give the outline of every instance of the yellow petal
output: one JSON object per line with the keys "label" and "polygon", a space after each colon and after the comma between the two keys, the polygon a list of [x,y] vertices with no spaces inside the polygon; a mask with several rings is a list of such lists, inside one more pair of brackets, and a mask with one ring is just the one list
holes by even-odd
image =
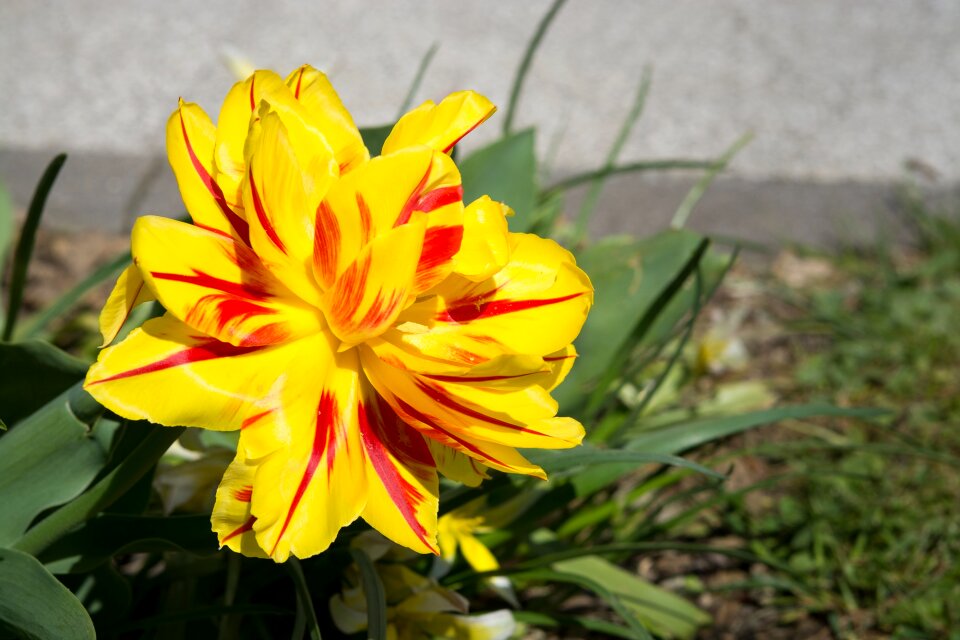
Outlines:
{"label": "yellow petal", "polygon": [[256,520],[250,509],[256,465],[247,462],[241,450],[227,469],[216,492],[216,500],[211,517],[212,530],[217,534],[221,548],[225,546],[238,553],[251,557],[269,557],[257,542],[252,528]]}
{"label": "yellow petal", "polygon": [[256,115],[260,103],[263,98],[276,92],[282,88],[286,90],[283,80],[273,72],[260,70],[245,80],[235,84],[225,98],[217,120],[214,153],[214,162],[216,179],[228,201],[240,204],[242,200],[240,188],[245,175],[244,148],[252,117]]}
{"label": "yellow petal", "polygon": [[431,416],[433,424],[455,437],[469,437],[475,441],[484,441],[511,447],[534,448],[566,448],[578,445],[584,434],[582,426],[571,418],[554,418],[558,406],[544,388],[521,377],[495,378],[489,381],[482,378],[464,381],[452,376],[428,376],[395,369],[368,356],[363,359],[364,368],[372,379],[389,389],[390,393],[421,414]]}
{"label": "yellow petal", "polygon": [[576,265],[571,254],[553,241],[526,234],[510,234],[510,260],[498,273],[482,282],[474,282],[453,274],[431,292],[436,294],[411,306],[397,321],[425,327],[423,332],[405,334],[402,339],[412,349],[416,349],[427,355],[453,353],[482,353],[497,344],[501,352],[546,355],[565,348],[578,335],[592,301],[592,288],[588,278]]}
{"label": "yellow petal", "polygon": [[472,281],[479,282],[493,275],[505,266],[509,258],[508,228],[505,216],[513,214],[507,206],[493,201],[488,196],[483,196],[465,208],[463,224],[464,228],[463,239],[459,252],[454,257],[454,272]]}
{"label": "yellow petal", "polygon": [[406,225],[419,211],[426,215],[426,237],[418,265],[414,290],[418,293],[441,281],[452,269],[452,258],[459,249],[462,236],[462,190],[459,173],[449,157],[424,148],[418,148],[374,159],[342,178],[332,187],[318,213],[317,227],[324,230],[324,236],[318,240],[315,269],[318,281],[326,287],[347,268],[367,243],[396,227]]}
{"label": "yellow petal", "polygon": [[99,317],[99,326],[103,340],[101,347],[108,345],[114,340],[133,309],[139,305],[156,299],[152,291],[146,286],[138,267],[132,264],[121,273],[102,310]]}
{"label": "yellow petal", "polygon": [[[253,484],[252,513],[257,519],[254,525],[257,542],[276,562],[283,562],[291,555],[304,559],[323,551],[332,543],[340,529],[355,520],[364,510],[367,500],[366,460],[358,426],[360,384],[355,351],[335,354],[333,343],[325,339],[322,351],[304,355],[310,359],[310,375],[317,388],[315,392],[283,397],[282,417],[287,437],[276,437],[276,449],[260,460]],[[240,447],[248,455],[260,457],[268,448],[254,426],[241,432]]]}
{"label": "yellow petal", "polygon": [[223,235],[165,218],[146,216],[138,219],[132,233],[132,252],[147,284],[168,311],[199,331],[225,342],[245,346],[277,343],[321,330],[323,320],[315,309],[304,304],[270,273],[248,247]]}
{"label": "yellow petal", "polygon": [[367,470],[369,493],[367,505],[362,516],[373,527],[395,542],[421,553],[439,553],[436,540],[439,487],[437,473],[431,453],[422,435],[401,421],[387,404],[379,400],[374,392],[368,395],[368,400],[361,405],[359,425],[368,463]]}
{"label": "yellow petal", "polygon": [[325,74],[308,65],[303,65],[288,76],[285,82],[295,97],[305,108],[306,114],[316,128],[324,135],[336,158],[340,173],[344,174],[358,167],[369,159],[369,153],[364,145],[360,134],[351,116],[344,106]]}
{"label": "yellow petal", "polygon": [[422,248],[425,225],[421,215],[407,223],[378,236],[364,248],[356,259],[338,278],[324,296],[323,303],[330,328],[338,338],[348,344],[357,344],[382,333],[390,326],[406,305],[412,292],[413,281]]}
{"label": "yellow petal", "polygon": [[[545,479],[546,475],[542,469],[524,458],[514,447],[481,438],[475,435],[472,429],[462,430],[461,423],[464,418],[446,406],[424,399],[425,393],[418,389],[406,372],[399,372],[385,364],[368,349],[360,349],[364,372],[382,398],[387,401],[402,420],[428,437],[443,445],[454,448],[488,466],[507,472],[531,475]],[[475,419],[474,423],[490,426],[485,420]]]}
{"label": "yellow petal", "polygon": [[317,208],[324,195],[337,176],[337,168],[332,155],[326,147],[316,146],[308,167],[302,167],[295,154],[287,130],[276,113],[270,112],[252,124],[246,152],[248,177],[243,186],[244,206],[249,215],[251,245],[267,268],[302,299],[316,305],[319,301],[320,292],[313,276],[314,224]]}
{"label": "yellow petal", "polygon": [[275,347],[237,347],[205,336],[168,314],[161,318],[150,320],[135,330],[121,343],[103,350],[88,372],[85,387],[99,402],[122,417],[133,420],[143,419],[169,426],[200,426],[213,429],[236,429],[263,419],[278,409],[277,393],[281,387],[291,387],[291,394],[301,393],[310,380],[295,377],[290,372],[302,359],[306,343],[298,341]]}
{"label": "yellow petal", "polygon": [[491,116],[496,108],[486,97],[472,91],[460,91],[449,95],[438,104],[428,101],[404,115],[396,124],[384,144],[382,152],[385,155],[408,147],[420,145],[428,146],[444,153],[449,153],[459,140]]}
{"label": "yellow petal", "polygon": [[215,139],[217,131],[207,114],[197,104],[181,102],[168,120],[166,136],[168,159],[173,170],[185,205],[195,224],[201,227],[220,231],[246,242],[247,236],[247,226],[237,194],[224,193],[220,184],[215,180],[214,157]]}
{"label": "yellow petal", "polygon": [[468,534],[464,534],[459,537],[460,550],[468,564],[477,572],[493,571],[499,568],[499,564],[496,558],[491,551],[472,535]]}
{"label": "yellow petal", "polygon": [[[486,466],[473,458],[464,454],[457,450],[446,446],[432,439],[427,439],[428,443],[438,471],[449,479],[459,482],[471,487],[479,486],[483,480],[489,479]],[[441,548],[444,541],[441,539]]]}

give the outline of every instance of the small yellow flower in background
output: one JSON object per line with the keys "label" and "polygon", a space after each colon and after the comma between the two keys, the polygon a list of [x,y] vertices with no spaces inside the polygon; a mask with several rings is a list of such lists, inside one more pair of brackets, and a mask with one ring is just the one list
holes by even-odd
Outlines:
{"label": "small yellow flower in background", "polygon": [[484,197],[464,206],[459,171],[449,155],[455,144],[495,111],[488,99],[469,91],[452,94],[438,104],[427,102],[400,118],[378,156],[371,158],[353,121],[323,73],[305,65],[284,78],[261,70],[230,89],[215,125],[198,105],[181,101],[168,122],[166,149],[193,225],[153,216],[139,218],[132,232],[133,265],[119,280],[100,319],[106,345],[111,342],[136,303],[158,299],[167,311],[103,352],[87,374],[86,389],[101,403],[124,418],[240,432],[236,456],[221,480],[212,519],[221,544],[244,554],[281,560],[318,554],[330,545],[340,528],[360,517],[392,540],[419,552],[437,552],[438,473],[475,485],[489,468],[545,478],[516,448],[567,448],[580,443],[584,428],[573,419],[558,417],[550,391],[560,383],[576,357],[572,346],[592,302],[591,284],[569,253],[551,240],[507,231],[507,207]]}
{"label": "small yellow flower in background", "polygon": [[[383,585],[387,603],[387,637],[391,640],[410,640],[438,638],[452,638],[464,640],[505,640],[512,636],[516,628],[515,620],[509,610],[500,610],[478,615],[466,615],[470,604],[462,595],[441,586],[434,580],[416,573],[405,565],[378,561],[403,558],[394,545],[374,532],[359,535],[351,545],[364,549],[371,558]],[[356,565],[351,565],[345,573],[346,586],[330,599],[330,613],[335,625],[343,633],[354,634],[366,630],[368,626],[366,598]]]}
{"label": "small yellow flower in background", "polygon": [[[488,506],[486,497],[480,498],[451,511],[440,518],[438,528],[438,540],[442,560],[449,565],[455,561],[459,551],[467,563],[477,572],[485,572],[499,569],[500,565],[492,551],[475,536],[491,532],[504,527],[521,515],[530,505],[542,496],[536,492],[524,492],[494,507]],[[492,576],[485,580],[494,591],[513,606],[519,606],[510,580],[505,576]]]}

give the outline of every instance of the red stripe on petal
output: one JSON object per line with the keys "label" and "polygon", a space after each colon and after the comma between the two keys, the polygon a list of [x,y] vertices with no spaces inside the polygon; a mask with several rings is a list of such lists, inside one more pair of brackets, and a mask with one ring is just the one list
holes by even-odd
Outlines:
{"label": "red stripe on petal", "polygon": [[253,177],[252,165],[249,171],[249,181],[253,201],[256,214],[261,225],[271,241],[280,251],[286,255],[287,251],[283,243],[265,212],[256,186],[256,182]]}
{"label": "red stripe on petal", "polygon": [[371,212],[361,193],[356,193],[356,200],[360,216],[361,228],[361,245],[368,244],[373,237],[373,222]]}
{"label": "red stripe on petal", "polygon": [[314,250],[313,259],[325,287],[329,287],[335,281],[338,261],[339,248],[341,243],[341,234],[337,217],[325,200],[318,208],[315,225]]}
{"label": "red stripe on petal", "polygon": [[[396,468],[387,453],[388,437],[382,421],[384,417],[375,415],[372,425],[368,418],[365,405],[359,404],[359,423],[361,436],[371,464],[391,499],[410,528],[426,547],[433,548],[427,538],[427,532],[416,516],[416,508],[426,499],[419,489],[406,480]],[[422,465],[433,465],[434,461],[426,444],[417,432],[405,442],[390,442],[391,453],[403,464],[405,458]],[[381,412],[388,411],[394,422],[391,431],[395,438],[400,435],[405,427],[388,407],[380,406]]]}
{"label": "red stripe on petal", "polygon": [[241,429],[245,429],[254,425],[261,420],[272,413],[273,413],[274,409],[270,409],[257,414],[256,414],[245,419],[241,425]]}
{"label": "red stripe on petal", "polygon": [[[311,482],[324,455],[328,456],[328,469],[332,464],[335,456],[336,434],[336,420],[338,409],[336,399],[330,392],[324,391],[321,395],[320,401],[318,406],[314,437],[310,455],[306,468],[287,512],[286,517],[272,549],[269,555],[273,556],[277,546],[284,535],[297,508]],[[332,442],[334,446],[328,450]]]}
{"label": "red stripe on petal", "polygon": [[220,187],[213,179],[200,161],[195,152],[188,136],[182,112],[182,109],[179,115],[184,143],[194,169],[224,215],[239,237],[245,244],[249,245],[249,224],[230,208]]}
{"label": "red stripe on petal", "polygon": [[89,386],[125,378],[146,374],[171,368],[218,358],[240,356],[264,348],[260,346],[246,346],[240,347],[215,340],[208,341],[182,350],[155,362],[88,383]]}
{"label": "red stripe on petal", "polygon": [[273,296],[252,283],[244,282],[235,282],[216,277],[192,268],[193,274],[183,274],[160,272],[150,272],[153,277],[157,279],[184,283],[215,290],[241,298],[246,298],[261,301],[265,301]]}
{"label": "red stripe on petal", "polygon": [[499,381],[524,377],[535,374],[540,372],[529,372],[523,374],[509,375],[473,376],[461,376],[433,374],[420,374],[422,377],[441,382],[462,383]]}
{"label": "red stripe on petal", "polygon": [[249,98],[251,112],[256,109],[255,96],[255,75],[252,75],[250,79],[250,85]]}
{"label": "red stripe on petal", "polygon": [[252,493],[253,487],[248,485],[237,490],[233,491],[233,496],[237,501],[244,502],[250,502],[252,498]]}
{"label": "red stripe on petal", "polygon": [[414,208],[414,210],[421,211],[428,213],[447,205],[462,200],[463,193],[463,189],[461,185],[453,185],[432,190],[421,197]]}
{"label": "red stripe on petal", "polygon": [[411,193],[403,207],[394,224],[394,228],[400,226],[408,222],[414,210],[416,210],[422,194],[430,175],[432,165],[428,165],[427,169],[420,181]]}
{"label": "red stripe on petal", "polygon": [[558,356],[543,356],[543,360],[552,362],[574,358],[578,357],[575,353],[570,355]]}
{"label": "red stripe on petal", "polygon": [[475,445],[459,438],[449,431],[438,425],[433,418],[424,414],[398,397],[395,397],[395,400],[402,411],[409,415],[413,419],[424,424],[430,429],[438,431],[451,440],[457,443],[462,447],[479,457],[501,466],[506,466],[501,462],[494,458]]}
{"label": "red stripe on petal", "polygon": [[477,128],[481,124],[486,121],[490,114],[488,114],[474,124],[444,149],[443,152],[449,154],[457,143],[463,139],[467,135]]}
{"label": "red stripe on petal", "polygon": [[545,299],[515,300],[499,300],[486,302],[465,304],[448,308],[436,316],[436,321],[463,323],[483,318],[487,318],[505,314],[559,303],[576,298],[584,294],[585,291],[555,298]]}
{"label": "red stripe on petal", "polygon": [[250,518],[242,525],[224,537],[220,542],[221,547],[229,540],[252,529],[254,524],[256,521],[256,517],[250,515]]}
{"label": "red stripe on petal", "polygon": [[493,417],[459,403],[442,389],[434,385],[427,385],[417,380],[416,384],[419,389],[440,405],[474,419],[521,432],[536,435],[547,435],[527,427]]}
{"label": "red stripe on petal", "polygon": [[417,273],[418,279],[425,273],[448,262],[460,249],[464,232],[462,224],[454,226],[441,226],[428,228],[425,233],[422,252],[417,267]]}
{"label": "red stripe on petal", "polygon": [[298,77],[294,94],[296,99],[299,99],[301,88],[302,79],[305,69],[306,68],[302,66],[299,71]]}

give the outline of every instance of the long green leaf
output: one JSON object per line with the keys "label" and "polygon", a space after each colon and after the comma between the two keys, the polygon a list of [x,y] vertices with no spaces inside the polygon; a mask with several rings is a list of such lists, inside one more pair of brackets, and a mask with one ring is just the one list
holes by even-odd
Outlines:
{"label": "long green leaf", "polygon": [[594,632],[628,640],[634,640],[636,636],[632,630],[613,623],[598,619],[581,616],[572,616],[525,610],[513,611],[514,618],[519,622],[539,627],[558,628],[566,632],[575,629],[580,629],[590,632]]}
{"label": "long green leaf", "polygon": [[321,640],[321,634],[318,621],[312,600],[312,595],[307,585],[305,576],[298,558],[292,557],[288,559],[289,568],[294,580],[297,596],[297,617],[301,624],[295,624],[295,631],[292,640],[299,640],[302,636],[302,632],[298,630],[299,626],[304,625],[309,629],[311,640]]}
{"label": "long green leaf", "polygon": [[2,343],[0,347],[0,418],[12,425],[39,409],[52,399],[82,379],[87,371],[88,364],[58,349],[49,343],[38,341],[29,341],[22,343]]}
{"label": "long green leaf", "polygon": [[27,339],[39,337],[51,322],[61,317],[82,299],[86,293],[101,283],[117,276],[131,263],[130,253],[127,251],[99,267],[68,291],[63,294],[33,317],[23,329],[17,332],[18,339]]}
{"label": "long green leaf", "polygon": [[93,624],[80,601],[42,566],[36,559],[25,553],[11,549],[0,549],[0,636],[42,640],[94,640],[96,636]]}
{"label": "long green leaf", "polygon": [[0,545],[6,546],[17,540],[37,516],[46,509],[65,503],[77,497],[96,476],[106,462],[106,453],[102,447],[90,434],[87,425],[78,419],[69,404],[70,391],[66,391],[25,419],[0,438],[0,513]]}
{"label": "long green leaf", "polygon": [[752,140],[753,134],[749,132],[737,140],[727,149],[704,176],[691,188],[678,208],[671,222],[671,228],[679,229],[684,227],[693,209],[703,196],[718,174],[722,172],[737,153]]}
{"label": "long green leaf", "polygon": [[548,569],[541,569],[514,573],[514,578],[518,580],[532,580],[553,583],[559,582],[573,584],[592,592],[604,600],[627,624],[637,639],[652,640],[652,636],[643,624],[635,616],[632,610],[624,604],[619,596],[606,587],[589,576]]}
{"label": "long green leaf", "polygon": [[550,196],[565,190],[596,181],[600,178],[623,174],[637,173],[651,171],[688,170],[710,170],[717,163],[713,160],[683,159],[664,159],[662,160],[640,161],[623,164],[616,164],[612,166],[573,174],[550,185],[541,191],[541,200],[545,200]]}
{"label": "long green leaf", "polygon": [[667,231],[639,241],[612,238],[594,244],[577,254],[578,264],[590,277],[594,287],[594,305],[575,344],[579,355],[576,363],[566,380],[554,393],[561,406],[561,413],[575,413],[585,401],[583,395],[586,387],[603,376],[619,353],[625,349],[632,335],[648,316],[654,315],[663,297],[670,298],[671,284],[686,268],[695,255],[702,240],[699,235],[686,231]]}
{"label": "long green leaf", "polygon": [[635,124],[641,115],[650,89],[652,72],[648,66],[644,71],[632,106],[622,124],[599,175],[592,183],[581,204],[576,220],[574,230],[574,237],[580,239],[585,238],[588,224],[607,178],[615,164]]}
{"label": "long green leaf", "polygon": [[787,419],[799,419],[816,417],[867,418],[880,417],[886,411],[869,408],[845,408],[815,403],[815,404],[787,406],[733,416],[691,421],[644,433],[634,437],[627,442],[626,448],[631,450],[674,455],[700,446],[711,441],[764,425]]}
{"label": "long green leaf", "polygon": [[34,555],[39,554],[75,527],[95,516],[125,494],[158,460],[183,431],[184,427],[165,427],[153,429],[134,451],[83,494],[55,511],[26,532],[13,546]]}
{"label": "long green leaf", "polygon": [[599,449],[583,445],[577,448],[559,451],[541,450],[524,450],[523,455],[552,475],[568,471],[579,467],[615,464],[619,465],[628,464],[631,469],[638,465],[652,463],[669,465],[687,469],[718,479],[724,479],[724,475],[701,465],[677,456],[641,451],[628,451],[613,449]]}
{"label": "long green leaf", "polygon": [[155,552],[174,550],[195,553],[215,553],[218,549],[216,537],[210,530],[210,515],[184,516],[140,516],[101,514],[78,527],[50,546],[40,557],[51,572],[56,574],[88,572],[117,554],[126,553]]}
{"label": "long green leaf", "polygon": [[351,555],[360,569],[361,581],[366,599],[368,624],[367,637],[372,640],[386,640],[388,623],[387,619],[386,598],[384,587],[372,561],[364,551],[359,549],[350,549]]}
{"label": "long green leaf", "polygon": [[516,213],[509,221],[510,229],[515,232],[527,232],[535,221],[534,217],[537,190],[536,165],[533,129],[527,129],[510,135],[472,153],[459,164],[464,192],[463,201],[469,203],[483,195],[488,195],[494,200],[507,203]]}
{"label": "long green leaf", "polygon": [[2,274],[6,265],[6,258],[12,242],[14,230],[13,209],[13,204],[8,190],[0,183],[0,274]]}
{"label": "long green leaf", "polygon": [[37,232],[47,198],[67,156],[61,153],[53,159],[46,169],[37,186],[29,206],[28,210],[15,251],[9,286],[9,296],[6,319],[2,336],[2,341],[8,341],[12,338],[15,325],[22,301],[28,267],[34,246]]}
{"label": "long green leaf", "polygon": [[600,584],[619,597],[625,606],[651,631],[661,637],[686,640],[693,637],[697,629],[711,622],[710,616],[683,598],[641,579],[601,557],[590,555],[553,563],[553,568],[564,573],[586,577]]}
{"label": "long green leaf", "polygon": [[412,105],[426,72],[434,57],[439,48],[439,43],[434,42],[429,48],[421,60],[414,78],[402,103],[397,115],[398,120],[405,114]]}
{"label": "long green leaf", "polygon": [[515,114],[520,95],[533,58],[552,21],[567,0],[555,0],[542,19],[527,46],[514,78],[507,107],[505,111],[505,116],[502,133],[506,136],[511,133]]}

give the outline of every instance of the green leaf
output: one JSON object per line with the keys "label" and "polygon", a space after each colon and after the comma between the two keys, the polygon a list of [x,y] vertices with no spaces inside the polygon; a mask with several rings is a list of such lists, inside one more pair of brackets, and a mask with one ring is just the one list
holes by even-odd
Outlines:
{"label": "green leaf", "polygon": [[584,589],[592,592],[604,600],[629,626],[634,638],[652,640],[650,633],[634,614],[632,609],[625,604],[617,594],[596,580],[592,576],[557,570],[540,569],[536,570],[520,572],[513,574],[516,580],[536,580],[551,583],[563,583],[574,584]]}
{"label": "green leaf", "polygon": [[307,583],[301,564],[296,557],[290,557],[287,562],[290,571],[294,579],[297,598],[297,610],[293,638],[298,640],[303,637],[303,632],[309,627],[311,640],[321,640],[321,632],[312,601],[312,595]]}
{"label": "green leaf", "polygon": [[154,552],[177,550],[200,554],[215,553],[218,549],[216,537],[211,531],[209,515],[174,516],[170,517],[103,514],[88,521],[53,544],[39,556],[51,572],[56,574],[88,572],[113,556],[123,553]]}
{"label": "green leaf", "polygon": [[535,223],[534,214],[537,198],[536,165],[533,129],[527,129],[502,138],[491,144],[472,153],[459,164],[464,192],[463,201],[467,204],[486,194],[494,200],[505,203],[513,209],[516,215],[509,219],[510,231],[525,232]]}
{"label": "green leaf", "polygon": [[98,268],[91,273],[79,283],[63,294],[33,317],[27,325],[16,334],[21,339],[38,337],[51,322],[61,317],[84,297],[86,293],[104,281],[118,276],[131,262],[130,252],[126,251]]}
{"label": "green leaf", "polygon": [[105,464],[106,453],[97,440],[91,437],[88,427],[76,417],[69,404],[70,391],[67,391],[24,420],[0,438],[0,500],[3,516],[0,520],[0,545],[8,545],[19,538],[37,515],[46,509],[70,501],[82,492]]}
{"label": "green leaf", "polygon": [[34,246],[36,235],[48,195],[66,159],[66,154],[60,154],[53,159],[46,169],[37,186],[29,206],[16,248],[9,285],[9,298],[5,323],[3,328],[2,341],[11,340],[22,301],[28,267]]}
{"label": "green leaf", "polygon": [[439,48],[439,43],[435,42],[429,48],[421,60],[414,78],[402,103],[397,115],[398,121],[411,107],[427,70],[432,60]]}
{"label": "green leaf", "polygon": [[869,408],[843,408],[830,405],[814,403],[806,405],[798,405],[781,407],[734,416],[713,418],[687,422],[640,434],[628,441],[625,448],[648,453],[676,454],[695,448],[712,441],[757,427],[788,419],[800,419],[816,417],[872,418],[884,415],[886,411]]}
{"label": "green leaf", "polygon": [[13,205],[8,190],[0,183],[0,273],[1,275],[6,263],[6,257],[12,242],[14,225],[13,214]]}
{"label": "green leaf", "polygon": [[0,549],[0,635],[7,638],[9,633],[14,637],[41,640],[93,640],[95,636],[94,626],[86,611],[78,599],[49,573],[43,567],[36,559],[29,555],[12,549]]}
{"label": "green leaf", "polygon": [[510,134],[514,117],[523,85],[535,54],[550,25],[566,0],[555,0],[550,8],[541,20],[526,48],[513,81],[511,91],[505,113],[505,117],[503,125],[503,133],[505,137]]}
{"label": "green leaf", "polygon": [[84,378],[89,364],[67,354],[48,343],[40,341],[30,341],[21,343],[0,343],[0,417],[11,426],[37,410],[53,398]]}
{"label": "green leaf", "polygon": [[138,446],[115,467],[81,495],[55,511],[29,529],[15,544],[15,548],[38,555],[71,530],[100,513],[122,496],[146,473],[153,467],[163,454],[184,430],[184,427],[154,427],[140,442]]}
{"label": "green leaf", "polygon": [[542,467],[549,474],[561,473],[578,467],[629,463],[627,469],[634,468],[638,465],[652,463],[670,465],[688,469],[718,479],[725,478],[722,474],[701,465],[677,456],[642,451],[626,451],[614,449],[597,449],[585,444],[577,448],[559,451],[543,450],[522,450],[523,455],[536,464]]}
{"label": "green leaf", "polygon": [[393,125],[391,124],[374,127],[369,127],[360,129],[361,136],[365,145],[372,155],[379,155],[381,149],[386,139],[392,130]]}
{"label": "green leaf", "polygon": [[556,571],[591,579],[618,597],[625,607],[655,634],[667,638],[688,639],[694,636],[698,628],[711,622],[710,616],[683,598],[648,582],[597,556],[587,556],[558,562],[551,565]]}
{"label": "green leaf", "polygon": [[590,631],[628,640],[633,640],[636,636],[632,630],[603,620],[579,616],[573,616],[554,614],[548,614],[541,612],[518,610],[513,612],[514,619],[519,622],[539,627],[558,628],[564,631],[579,629]]}
{"label": "green leaf", "polygon": [[386,598],[384,587],[371,559],[362,549],[350,549],[351,556],[360,569],[361,581],[366,599],[368,623],[367,637],[372,640],[386,640],[388,623],[387,619]]}
{"label": "green leaf", "polygon": [[577,255],[578,264],[590,277],[594,287],[594,305],[575,344],[579,355],[576,363],[566,380],[554,393],[561,406],[561,413],[569,413],[585,400],[582,396],[586,384],[599,378],[623,349],[639,323],[650,313],[654,305],[695,254],[703,239],[696,234],[685,231],[667,231],[639,241],[621,238],[612,238],[596,243]]}

